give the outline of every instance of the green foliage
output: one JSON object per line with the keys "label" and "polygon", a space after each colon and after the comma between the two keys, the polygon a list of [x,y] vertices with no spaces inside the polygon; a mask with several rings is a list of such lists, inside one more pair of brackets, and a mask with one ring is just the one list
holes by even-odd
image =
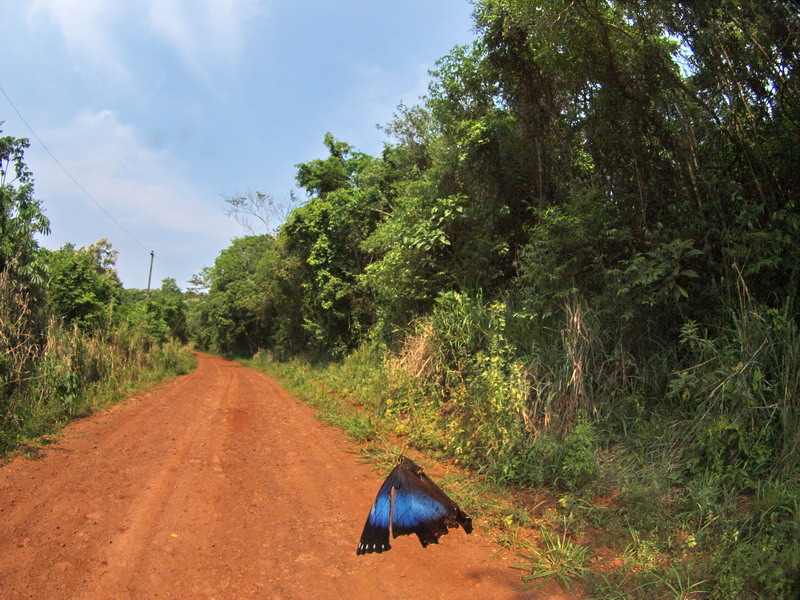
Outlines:
{"label": "green foliage", "polygon": [[720,598],[742,600],[766,598],[773,598],[777,600],[796,598],[800,590],[800,544],[797,540],[800,530],[796,522],[783,524],[776,532],[761,533],[746,540],[739,540],[735,531],[725,537],[713,562],[713,566],[718,578],[714,587],[714,595]]}
{"label": "green foliage", "polygon": [[561,533],[553,533],[549,528],[543,527],[540,531],[544,548],[528,545],[525,558],[527,562],[520,566],[531,572],[522,579],[527,582],[539,580],[539,587],[549,578],[556,578],[568,589],[573,580],[581,578],[587,569],[588,555],[588,548],[575,543],[568,538],[566,518]]}
{"label": "green foliage", "polygon": [[582,488],[593,482],[598,477],[599,471],[597,457],[598,449],[593,428],[590,422],[584,419],[579,419],[573,430],[566,438],[560,451],[561,455],[558,468],[559,478],[567,488]]}
{"label": "green foliage", "polygon": [[767,474],[792,473],[797,469],[797,439],[800,423],[795,405],[800,385],[796,367],[800,349],[800,340],[796,323],[789,310],[766,309],[754,304],[743,290],[739,306],[732,317],[732,325],[717,332],[714,337],[700,331],[697,323],[690,321],[682,329],[682,343],[689,349],[692,362],[689,367],[677,372],[669,384],[670,394],[676,401],[698,405],[706,412],[695,427],[696,444],[686,462],[692,471],[710,470],[726,477],[737,487],[750,487]]}
{"label": "green foliage", "polygon": [[499,471],[500,479],[537,486],[546,486],[581,492],[593,485],[599,476],[599,467],[597,456],[599,450],[592,425],[586,419],[580,419],[574,429],[562,440],[547,434],[541,434],[534,439],[527,440],[515,449],[515,453],[507,457],[506,461]]}
{"label": "green foliage", "polygon": [[36,234],[46,234],[50,232],[49,221],[43,213],[40,201],[34,198],[33,193],[34,187],[32,174],[24,162],[24,153],[29,144],[27,139],[7,137],[0,137],[0,273],[7,273],[19,283],[30,285],[44,283],[45,269],[38,259],[39,246],[35,238]]}
{"label": "green foliage", "polygon": [[253,353],[269,340],[272,330],[268,319],[270,308],[270,295],[263,292],[261,288],[267,265],[271,264],[275,243],[274,239],[270,234],[236,239],[229,248],[222,251],[207,275],[210,290],[198,308],[199,334],[197,341],[201,347],[218,350],[224,353]]}
{"label": "green foliage", "polygon": [[173,278],[167,278],[162,281],[162,285],[147,306],[147,311],[150,322],[163,322],[166,326],[167,335],[154,335],[153,338],[164,342],[170,339],[175,339],[182,343],[186,342],[188,338],[187,331],[187,310],[183,294]]}
{"label": "green foliage", "polygon": [[317,159],[298,165],[297,178],[297,183],[311,194],[317,197],[323,198],[329,193],[337,190],[351,188],[358,185],[360,175],[367,163],[371,160],[369,156],[362,153],[354,152],[352,146],[346,143],[335,139],[331,133],[325,133],[324,142],[329,151],[329,157],[325,159]]}
{"label": "green foliage", "polygon": [[331,156],[298,165],[297,181],[311,195],[306,203],[294,209],[276,236],[250,236],[236,240],[231,247],[223,251],[202,279],[209,290],[195,312],[195,328],[199,345],[229,353],[253,353],[262,347],[286,355],[300,351],[325,355],[341,356],[355,348],[373,320],[366,293],[358,278],[368,260],[360,244],[370,234],[379,215],[375,207],[383,201],[380,186],[376,184],[372,158],[327,134],[324,140]]}
{"label": "green foliage", "polygon": [[53,320],[47,330],[46,339],[42,349],[27,366],[23,379],[2,400],[0,416],[0,454],[5,453],[36,437],[55,432],[70,420],[87,415],[127,394],[131,388],[169,376],[189,372],[195,365],[195,358],[176,343],[156,345],[138,329],[122,328],[89,336],[76,328],[66,328],[58,321]]}
{"label": "green foliage", "polygon": [[0,416],[7,400],[28,377],[32,365],[44,342],[48,317],[44,301],[45,295],[46,266],[41,259],[41,254],[35,234],[49,234],[49,221],[43,214],[40,203],[33,195],[33,178],[24,161],[24,152],[28,145],[28,140],[0,136],[0,383]]}
{"label": "green foliage", "polygon": [[[379,157],[368,157],[329,134],[324,138],[327,156],[298,165],[297,182],[309,194],[275,236],[236,239],[208,273],[209,294],[197,303],[192,325],[203,345],[229,352],[269,351],[275,356],[342,357],[341,370],[326,365],[325,386],[358,399],[367,415],[326,415],[362,441],[384,426],[414,444],[474,467],[496,481],[552,486],[568,491],[564,507],[576,519],[609,521],[610,539],[628,549],[622,569],[596,577],[597,590],[618,587],[615,597],[790,597],[797,584],[795,533],[784,500],[774,498],[749,506],[765,482],[796,487],[800,453],[800,351],[796,302],[800,249],[800,47],[797,11],[789,3],[727,0],[711,3],[478,0],[475,5],[476,40],[441,57],[422,105],[401,108],[385,130],[392,138]],[[612,489],[620,510],[599,511],[587,498],[603,489]]]}
{"label": "green foliage", "polygon": [[639,253],[629,260],[620,262],[618,296],[634,294],[639,290],[643,291],[637,299],[639,305],[661,306],[667,301],[677,302],[683,298],[689,298],[689,294],[683,285],[690,279],[699,277],[696,272],[684,266],[686,261],[703,253],[693,247],[693,242],[689,240],[675,239],[656,247],[645,254]]}
{"label": "green foliage", "polygon": [[87,330],[101,327],[110,323],[114,306],[119,303],[122,286],[112,268],[113,263],[104,265],[96,254],[84,248],[76,249],[71,244],[67,244],[59,250],[45,253],[49,274],[47,294],[49,304],[54,314],[63,318],[67,324],[73,324]]}
{"label": "green foliage", "polygon": [[368,208],[374,194],[372,190],[355,192],[345,189],[332,190],[324,196],[313,198],[294,212],[282,230],[286,240],[285,251],[296,258],[300,273],[304,316],[303,328],[314,349],[340,356],[356,345],[368,324],[364,293],[357,281],[356,274],[365,261],[358,244],[374,219]]}

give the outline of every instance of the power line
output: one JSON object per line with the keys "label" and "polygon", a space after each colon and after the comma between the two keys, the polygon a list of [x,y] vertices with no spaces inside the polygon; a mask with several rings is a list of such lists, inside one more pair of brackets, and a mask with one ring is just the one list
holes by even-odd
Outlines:
{"label": "power line", "polygon": [[17,108],[4,89],[0,85],[0,90],[12,108],[20,119],[26,126],[33,136],[55,162],[82,192],[88,198],[114,223],[138,245],[144,250],[149,251],[146,247],[108,212],[77,180],[64,166],[56,157],[36,133]]}
{"label": "power line", "polygon": [[157,253],[156,252],[156,256],[162,260],[165,261],[175,264],[191,268],[193,269],[196,268],[196,265],[192,265],[170,258],[165,257]]}
{"label": "power line", "polygon": [[14,111],[27,128],[42,147],[54,161],[83,193],[89,199],[114,223],[140,247],[145,251],[151,253],[151,261],[154,254],[162,260],[194,269],[195,266],[156,254],[152,250],[148,250],[142,242],[131,233],[104,208],[80,183],[66,168],[50,150],[22,115],[1,85],[0,90]]}

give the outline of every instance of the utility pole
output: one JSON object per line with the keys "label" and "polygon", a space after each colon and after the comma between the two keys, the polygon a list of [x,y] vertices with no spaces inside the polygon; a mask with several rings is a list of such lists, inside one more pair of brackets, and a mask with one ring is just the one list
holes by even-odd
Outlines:
{"label": "utility pole", "polygon": [[153,264],[154,256],[154,251],[151,250],[150,255],[150,264],[148,276],[147,293],[146,299],[149,301],[151,285],[151,280]]}

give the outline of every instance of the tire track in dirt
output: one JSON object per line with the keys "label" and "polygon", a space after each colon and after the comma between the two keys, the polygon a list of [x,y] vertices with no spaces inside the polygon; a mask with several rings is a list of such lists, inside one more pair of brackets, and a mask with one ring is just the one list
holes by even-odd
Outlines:
{"label": "tire track in dirt", "polygon": [[197,371],[118,405],[106,412],[72,424],[40,460],[15,459],[0,469],[0,596],[4,599],[39,598],[125,599],[174,598],[441,598],[567,598],[556,594],[521,593],[519,572],[493,554],[496,548],[478,529],[470,537],[456,529],[437,546],[423,549],[413,537],[397,538],[393,551],[380,555],[356,557],[354,548],[380,480],[368,466],[358,463],[340,432],[322,425],[309,409],[264,375],[218,358],[200,354]]}
{"label": "tire track in dirt", "polygon": [[[94,416],[92,420],[109,423],[107,427],[98,428],[94,431],[91,446],[82,448],[79,458],[81,463],[75,468],[88,475],[103,468],[99,466],[109,458],[100,448],[114,448],[118,451],[128,453],[128,447],[138,432],[152,418],[152,414],[160,408],[163,399],[154,398],[149,402],[141,402],[135,401],[113,406],[106,411]],[[75,492],[80,482],[72,479],[64,478],[49,478],[45,489],[26,487],[21,488],[9,499],[19,505],[13,516],[18,522],[24,522],[33,516],[41,515],[44,509],[50,507],[51,498]],[[62,455],[63,462],[68,464],[75,455],[75,449],[63,444],[47,448],[46,452]],[[28,471],[33,479],[35,473],[43,469],[44,464],[34,461],[28,464]],[[126,419],[109,421],[109,416],[124,406],[126,413]],[[78,436],[86,435],[79,430],[88,421],[80,421],[72,425],[70,429],[79,428],[71,435]],[[185,378],[189,380],[197,375],[196,371]],[[14,526],[13,522],[5,525]]]}
{"label": "tire track in dirt", "polygon": [[[119,588],[132,589],[136,587],[132,580],[147,570],[142,568],[152,550],[152,542],[163,537],[163,530],[159,526],[165,512],[173,503],[188,504],[180,501],[183,497],[178,489],[188,470],[199,464],[209,464],[208,460],[198,457],[206,443],[215,439],[210,433],[214,419],[220,411],[219,403],[227,397],[232,378],[229,373],[224,377],[217,376],[214,380],[220,382],[205,390],[202,396],[194,397],[198,410],[194,410],[196,418],[173,423],[175,437],[152,481],[146,485],[144,492],[135,499],[130,508],[130,516],[113,545],[113,551],[108,553],[106,563],[123,566],[123,569],[110,569],[104,572],[96,586],[84,594],[88,598],[110,598]],[[196,505],[194,511],[198,514],[205,513],[205,508]],[[156,577],[151,577],[148,582],[157,585],[162,582]],[[195,478],[190,476],[189,481],[196,482]],[[170,537],[179,535],[171,531]]]}

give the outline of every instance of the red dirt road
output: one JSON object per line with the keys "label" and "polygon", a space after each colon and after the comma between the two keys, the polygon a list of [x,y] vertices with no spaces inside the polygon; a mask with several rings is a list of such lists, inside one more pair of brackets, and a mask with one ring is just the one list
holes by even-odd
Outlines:
{"label": "red dirt road", "polygon": [[197,371],[69,426],[39,460],[18,458],[0,468],[0,599],[158,599],[334,598],[363,599],[448,598],[501,599],[540,597],[520,592],[520,572],[510,568],[511,562],[492,556],[496,548],[478,526],[471,536],[454,529],[438,545],[422,549],[414,535],[393,540],[393,550],[381,555],[355,556],[355,548],[381,478],[368,465],[358,464],[338,430],[322,426],[309,409],[261,373],[215,357],[200,355]]}

